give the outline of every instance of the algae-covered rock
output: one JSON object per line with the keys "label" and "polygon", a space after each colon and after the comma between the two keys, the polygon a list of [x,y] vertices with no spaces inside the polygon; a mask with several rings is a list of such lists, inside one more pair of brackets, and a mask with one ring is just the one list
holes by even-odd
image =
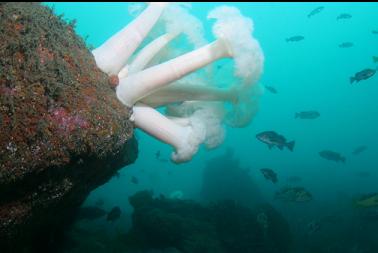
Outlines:
{"label": "algae-covered rock", "polygon": [[74,31],[74,22],[67,24],[62,18],[55,15],[51,9],[36,3],[0,3],[0,189],[0,251],[26,252],[38,245],[44,248],[54,243],[54,235],[82,202],[91,190],[104,183],[120,168],[134,161],[137,153],[136,141],[133,137],[133,127],[129,119],[130,111],[117,100],[114,90],[109,84],[109,77],[97,68],[93,56],[83,41]]}

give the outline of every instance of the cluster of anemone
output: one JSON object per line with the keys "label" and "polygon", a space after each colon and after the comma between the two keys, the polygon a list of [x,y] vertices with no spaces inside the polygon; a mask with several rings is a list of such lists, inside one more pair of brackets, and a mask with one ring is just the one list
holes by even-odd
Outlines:
{"label": "cluster of anemone", "polygon": [[[243,16],[237,8],[226,6],[217,7],[208,13],[208,19],[215,19],[212,31],[216,39],[208,44],[203,36],[203,24],[188,12],[183,5],[152,2],[128,25],[92,51],[98,67],[110,76],[117,79],[116,93],[119,100],[127,107],[132,107],[133,113],[131,119],[137,127],[163,142],[172,146],[174,150],[171,157],[172,161],[178,163],[190,161],[202,144],[211,149],[217,147],[223,142],[225,134],[224,125],[235,127],[245,127],[250,123],[257,110],[260,91],[258,81],[262,71],[264,58],[259,43],[253,36],[253,23],[251,19]],[[200,70],[223,58],[229,58],[233,61],[234,71],[221,70],[222,80],[231,81],[222,87],[217,82],[213,72]],[[183,53],[182,48],[169,46],[182,34],[194,47],[193,51]],[[161,32],[163,26],[164,32],[152,40],[151,35]],[[149,37],[149,43],[142,44]]]}

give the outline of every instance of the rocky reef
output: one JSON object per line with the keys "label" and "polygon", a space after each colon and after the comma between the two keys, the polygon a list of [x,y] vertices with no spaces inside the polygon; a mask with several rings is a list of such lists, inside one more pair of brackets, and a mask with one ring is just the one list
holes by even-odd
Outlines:
{"label": "rocky reef", "polygon": [[238,158],[232,148],[227,148],[225,153],[208,160],[203,171],[203,176],[201,194],[202,200],[209,202],[227,199],[231,199],[251,208],[264,201],[259,189],[256,184],[254,179],[251,175],[250,168],[246,168],[242,167]]}
{"label": "rocky reef", "polygon": [[62,227],[70,221],[75,210],[84,200],[91,190],[108,181],[117,170],[134,161],[137,155],[137,143],[133,136],[133,125],[129,120],[130,110],[119,102],[112,87],[112,80],[98,68],[90,51],[86,46],[84,40],[74,33],[74,21],[67,23],[60,16],[56,16],[51,9],[38,3],[0,3],[0,192],[0,252],[20,252],[45,251],[53,244]]}
{"label": "rocky reef", "polygon": [[133,226],[126,238],[126,244],[134,250],[129,252],[147,252],[152,249],[156,250],[175,249],[184,253],[207,252],[227,253],[236,252],[246,252],[283,253],[290,252],[291,240],[288,223],[284,219],[274,208],[267,204],[261,205],[252,209],[241,205],[234,201],[221,201],[205,206],[190,200],[169,199],[163,196],[154,199],[152,192],[148,191],[141,191],[128,199],[134,208],[134,212],[132,216]]}

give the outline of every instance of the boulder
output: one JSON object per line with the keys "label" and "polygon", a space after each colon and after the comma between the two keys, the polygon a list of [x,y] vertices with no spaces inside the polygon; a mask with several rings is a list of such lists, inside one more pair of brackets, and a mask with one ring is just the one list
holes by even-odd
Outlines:
{"label": "boulder", "polygon": [[74,213],[92,190],[105,183],[121,168],[135,160],[137,155],[137,143],[133,136],[133,126],[129,119],[131,111],[118,101],[110,78],[98,69],[90,51],[86,46],[84,40],[74,33],[74,21],[67,23],[60,16],[56,16],[51,9],[38,3],[0,3],[0,190],[0,252],[42,252],[54,245],[65,225],[71,221]]}

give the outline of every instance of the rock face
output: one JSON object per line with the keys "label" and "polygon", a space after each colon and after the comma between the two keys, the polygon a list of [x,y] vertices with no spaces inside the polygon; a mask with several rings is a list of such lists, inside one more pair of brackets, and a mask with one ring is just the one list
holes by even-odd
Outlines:
{"label": "rock face", "polygon": [[93,189],[106,182],[119,169],[135,160],[137,155],[137,144],[133,136],[133,126],[129,120],[130,110],[124,107],[117,99],[114,91],[109,83],[109,78],[97,68],[91,53],[86,47],[84,41],[74,33],[74,21],[69,24],[53,14],[52,10],[37,3],[0,3],[0,169],[0,252],[17,252],[44,251],[53,244],[57,233],[70,219],[75,210]]}
{"label": "rock face", "polygon": [[152,192],[141,191],[130,197],[129,201],[135,210],[132,216],[133,227],[125,238],[127,246],[135,251],[121,251],[125,252],[141,252],[139,250],[176,248],[179,252],[192,253],[202,252],[207,253],[232,253],[236,252],[253,253],[259,252],[264,253],[286,253],[291,252],[291,239],[289,225],[281,215],[271,206],[267,204],[259,205],[252,209],[245,207],[232,200],[215,202],[211,205],[205,206],[189,200],[168,199],[163,196],[153,199]]}
{"label": "rock face", "polygon": [[251,207],[264,202],[259,190],[250,173],[250,170],[246,168],[242,168],[239,161],[235,155],[233,150],[229,148],[224,154],[208,160],[203,171],[203,177],[201,195],[203,200],[211,202],[214,201],[218,201],[228,199],[234,200],[246,206]]}

